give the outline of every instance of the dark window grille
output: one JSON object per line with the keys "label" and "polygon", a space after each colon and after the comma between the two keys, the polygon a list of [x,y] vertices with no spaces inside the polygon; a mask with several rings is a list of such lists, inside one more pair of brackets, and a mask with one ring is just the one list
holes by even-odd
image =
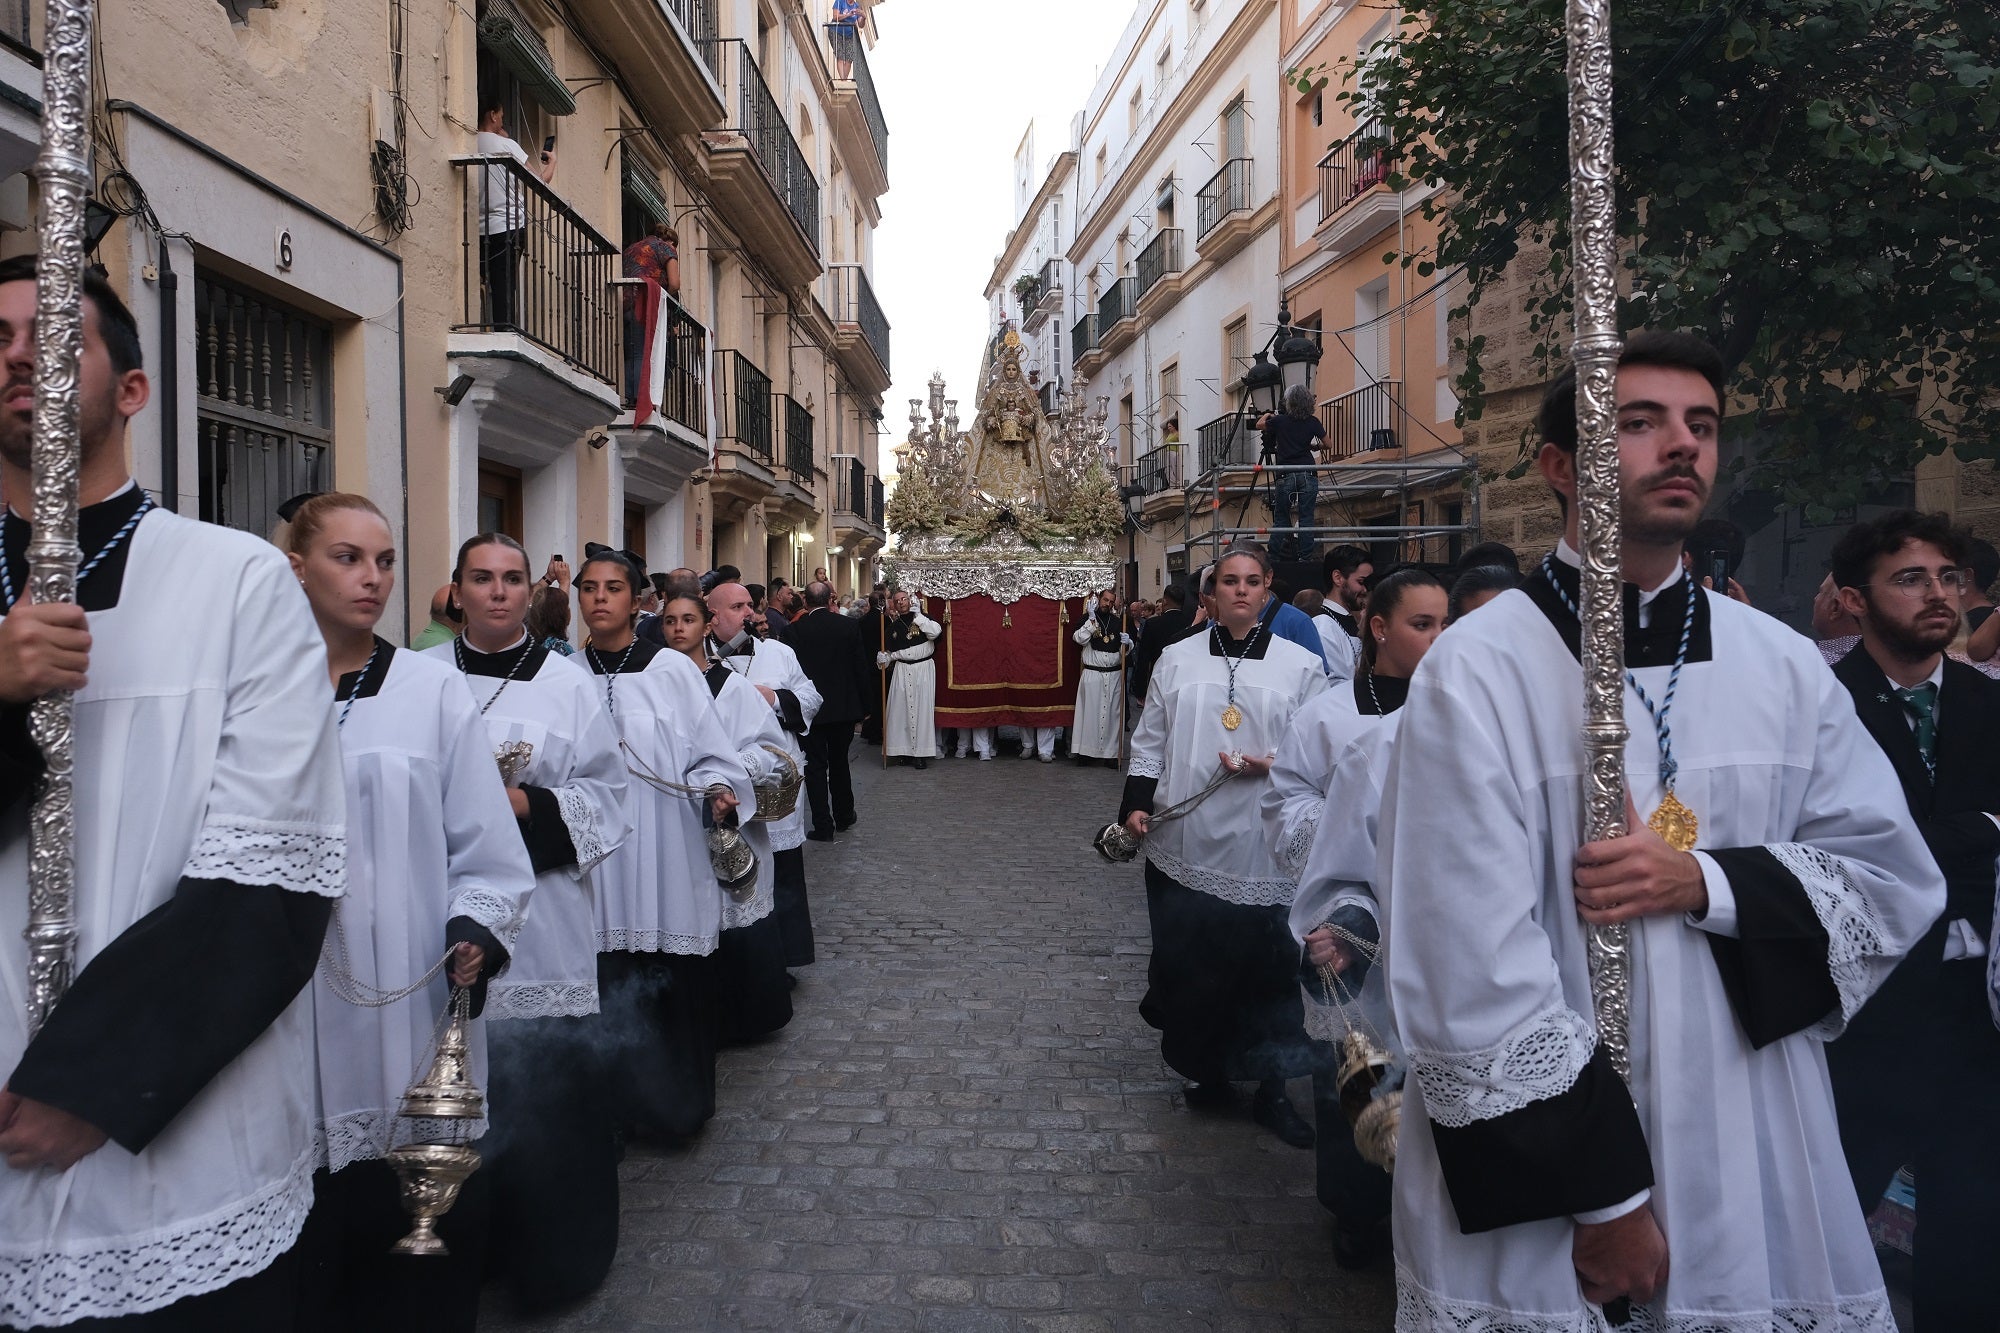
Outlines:
{"label": "dark window grille", "polygon": [[1251,160],[1247,158],[1235,158],[1228,161],[1202,188],[1198,195],[1197,218],[1197,241],[1205,238],[1223,219],[1236,212],[1250,208]]}
{"label": "dark window grille", "polygon": [[1180,273],[1183,268],[1183,232],[1176,228],[1161,230],[1141,252],[1136,262],[1135,272],[1138,282],[1137,293],[1142,299],[1163,277]]}
{"label": "dark window grille", "polygon": [[721,418],[718,424],[718,438],[731,442],[768,466],[773,460],[773,397],[771,379],[737,350],[724,350],[718,359],[719,388],[718,405]]}
{"label": "dark window grille", "polygon": [[331,341],[329,327],[261,294],[198,272],[195,278],[197,412],[199,451],[199,516],[202,520],[263,535],[275,524],[278,504],[303,492],[328,489],[331,476]]}

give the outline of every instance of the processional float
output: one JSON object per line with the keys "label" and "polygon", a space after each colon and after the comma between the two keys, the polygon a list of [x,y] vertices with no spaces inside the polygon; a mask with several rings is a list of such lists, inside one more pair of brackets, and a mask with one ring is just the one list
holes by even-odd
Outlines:
{"label": "processional float", "polygon": [[1061,726],[1071,723],[1081,658],[1069,632],[1089,613],[1088,598],[1118,582],[1115,543],[1126,521],[1115,480],[1107,467],[1105,402],[1092,406],[1083,382],[1057,395],[1050,413],[1021,364],[1022,340],[1009,327],[992,339],[982,360],[977,413],[969,430],[959,428],[956,400],[947,398],[942,376],[932,377],[927,422],[924,400],[911,400],[910,428],[886,516],[897,543],[884,562],[897,586],[921,594],[946,629],[938,651],[936,715],[940,725],[960,728]]}
{"label": "processional float", "polygon": [[[92,0],[44,0],[44,89],[40,147],[33,171],[39,195],[35,384],[32,457],[34,535],[28,547],[28,594],[37,604],[74,603],[81,552],[77,541],[86,201],[91,189],[90,95],[93,10]],[[46,1022],[74,978],[77,939],[73,697],[59,690],[32,703],[28,729],[45,762],[30,814],[27,1025],[31,1038]],[[390,1153],[417,1228],[396,1248],[403,1253],[444,1253],[431,1225],[450,1207],[464,1178],[479,1164],[477,1152],[461,1143],[409,1144]],[[442,1019],[437,1053],[428,1070],[405,1091],[401,1116],[464,1125],[483,1115],[483,1098],[467,1074],[466,996],[457,992]]]}

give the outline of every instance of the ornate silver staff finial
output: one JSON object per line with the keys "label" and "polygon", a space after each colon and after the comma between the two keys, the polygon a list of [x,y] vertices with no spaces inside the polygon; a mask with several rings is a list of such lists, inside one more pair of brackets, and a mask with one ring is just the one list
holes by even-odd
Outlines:
{"label": "ornate silver staff finial", "polygon": [[[1577,496],[1581,566],[1581,624],[1587,766],[1585,838],[1594,842],[1626,834],[1624,769],[1625,743],[1619,465],[1615,423],[1615,381],[1621,345],[1616,319],[1617,240],[1613,166],[1611,0],[1567,0],[1567,23],[1575,338],[1572,349],[1577,388]],[[1632,976],[1628,926],[1588,926],[1588,954],[1598,1038],[1621,1077],[1630,1078],[1629,1021]]]}
{"label": "ornate silver staff finial", "polygon": [[[90,0],[45,0],[44,89],[41,146],[35,169],[40,201],[33,458],[34,533],[28,549],[30,595],[38,603],[73,602],[80,552],[77,542],[78,473],[80,468],[79,369],[83,341],[84,207],[90,184],[89,104],[92,12]],[[66,692],[37,699],[30,710],[29,731],[44,757],[45,770],[31,814],[28,944],[28,1024],[31,1033],[40,1029],[66,990],[74,972],[76,937],[73,766],[74,757],[73,700]]]}

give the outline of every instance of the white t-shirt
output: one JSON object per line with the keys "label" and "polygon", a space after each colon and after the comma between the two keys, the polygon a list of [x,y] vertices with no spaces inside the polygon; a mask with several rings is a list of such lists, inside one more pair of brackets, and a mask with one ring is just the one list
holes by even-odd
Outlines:
{"label": "white t-shirt", "polygon": [[[503,165],[491,164],[484,168],[485,178],[481,206],[481,232],[487,235],[521,229],[525,224],[525,208],[521,185]],[[505,134],[481,131],[476,136],[476,153],[488,157],[509,156],[527,168],[529,160],[525,150],[514,140]]]}

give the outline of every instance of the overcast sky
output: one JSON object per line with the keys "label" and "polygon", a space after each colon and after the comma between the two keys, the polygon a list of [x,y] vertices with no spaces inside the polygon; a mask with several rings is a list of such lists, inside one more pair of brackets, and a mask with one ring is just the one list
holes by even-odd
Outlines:
{"label": "overcast sky", "polygon": [[1070,118],[1083,107],[1099,71],[1135,8],[1132,0],[1015,0],[991,7],[961,0],[888,0],[877,9],[881,39],[869,58],[889,129],[889,191],[882,199],[883,221],[875,239],[874,284],[892,327],[893,386],[885,400],[881,464],[885,473],[894,465],[890,450],[908,435],[908,399],[927,397],[931,372],[941,370],[968,426],[973,414],[979,355],[987,332],[983,290],[1014,217],[1011,178],[1014,153],[1031,120],[1035,123],[1035,186],[1050,157],[1066,145]]}

